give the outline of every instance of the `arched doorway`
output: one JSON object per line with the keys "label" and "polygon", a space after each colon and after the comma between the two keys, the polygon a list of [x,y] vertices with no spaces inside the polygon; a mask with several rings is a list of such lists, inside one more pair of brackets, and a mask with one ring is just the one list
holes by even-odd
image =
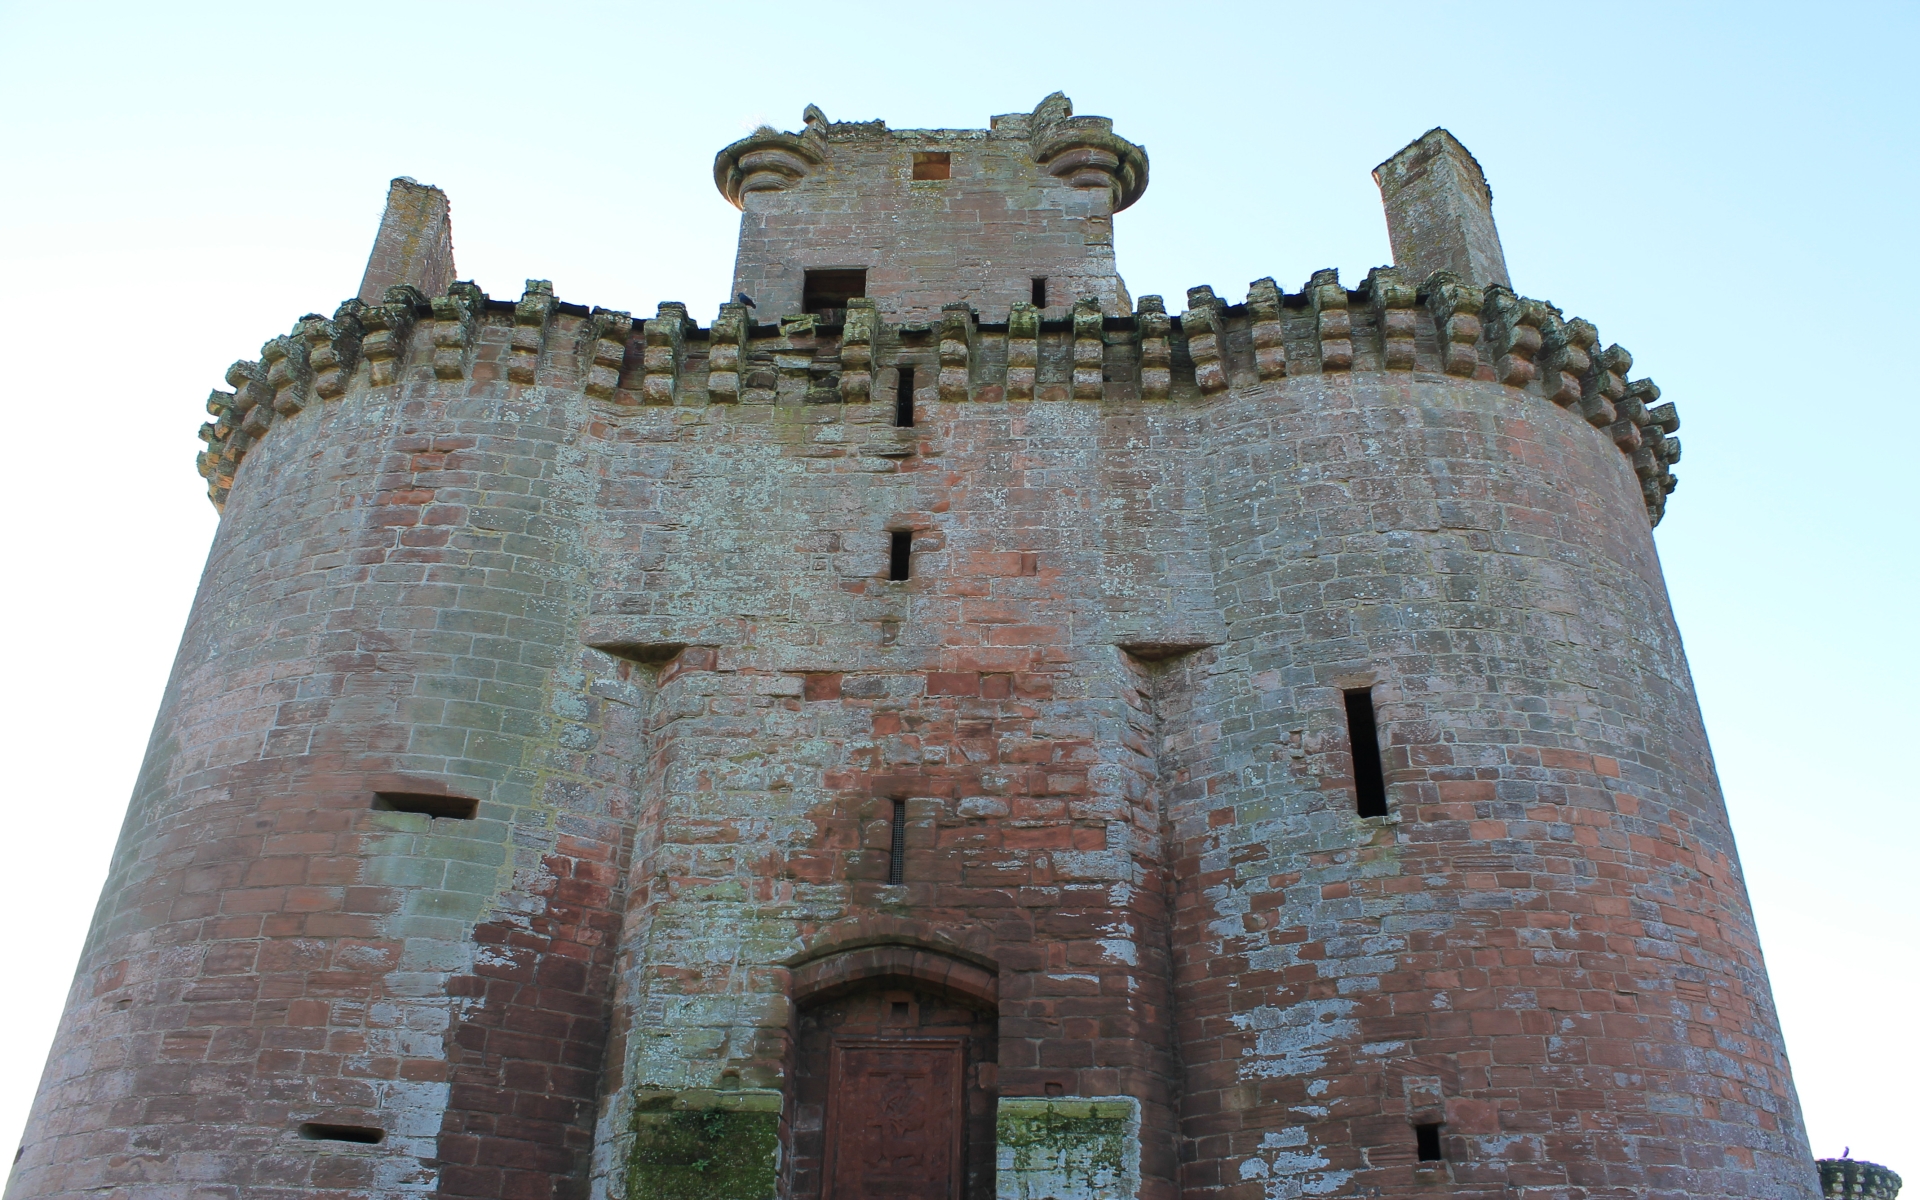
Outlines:
{"label": "arched doorway", "polygon": [[797,970],[793,1132],[793,1197],[797,1200],[994,1200],[994,1122],[997,1097],[997,990],[990,972],[923,951],[904,948],[869,948]]}

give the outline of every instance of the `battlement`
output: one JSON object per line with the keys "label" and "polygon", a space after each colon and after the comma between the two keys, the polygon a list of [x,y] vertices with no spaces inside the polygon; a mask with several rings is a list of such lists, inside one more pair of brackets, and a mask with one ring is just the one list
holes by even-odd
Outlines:
{"label": "battlement", "polygon": [[[1205,286],[1189,289],[1185,311],[1172,315],[1158,296],[1142,297],[1136,312],[1111,316],[1090,296],[1056,316],[1017,302],[1004,322],[985,321],[969,304],[948,304],[934,321],[888,321],[870,298],[855,298],[834,321],[803,314],[764,324],[736,302],[703,328],[676,301],[661,304],[653,318],[559,302],[547,281],[530,281],[519,301],[495,300],[465,281],[432,298],[405,284],[390,287],[380,305],[346,300],[330,318],[311,313],[225,375],[232,390],[211,393],[198,468],[220,506],[248,449],[275,424],[357,387],[380,388],[411,378],[577,389],[614,409],[648,405],[865,404],[897,395],[905,373],[915,403],[1134,402],[1202,403],[1231,392],[1270,397],[1303,381],[1372,372],[1447,375],[1503,385],[1520,405],[1545,402],[1566,409],[1604,433],[1634,467],[1651,522],[1661,519],[1681,452],[1678,413],[1650,379],[1629,379],[1633,357],[1619,345],[1603,347],[1593,324],[1498,285],[1476,287],[1440,271],[1416,285],[1397,268],[1382,267],[1349,290],[1332,270],[1316,272],[1298,292],[1284,292],[1271,278],[1254,281],[1243,303],[1231,304]],[[874,440],[865,447],[828,446],[820,452],[911,455],[917,434],[872,421]]]}

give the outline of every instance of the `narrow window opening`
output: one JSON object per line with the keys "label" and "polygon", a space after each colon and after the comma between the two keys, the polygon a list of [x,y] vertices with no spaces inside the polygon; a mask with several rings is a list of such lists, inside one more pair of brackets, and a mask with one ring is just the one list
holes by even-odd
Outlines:
{"label": "narrow window opening", "polygon": [[345,1142],[372,1145],[382,1143],[386,1135],[384,1130],[380,1128],[316,1122],[306,1122],[299,1125],[299,1135],[306,1140]]}
{"label": "narrow window opening", "polygon": [[1414,1125],[1416,1137],[1418,1162],[1435,1162],[1444,1160],[1440,1136],[1442,1125],[1438,1123],[1429,1123]]}
{"label": "narrow window opening", "polygon": [[826,269],[805,271],[803,305],[805,312],[827,319],[827,323],[843,320],[848,299],[865,296],[866,270],[862,269]]}
{"label": "narrow window opening", "polygon": [[892,1018],[897,1022],[904,1023],[910,1018],[910,1003],[906,1001],[895,1001],[891,1003]]}
{"label": "narrow window opening", "polygon": [[372,807],[376,810],[414,813],[436,818],[460,820],[474,820],[477,815],[478,800],[456,796],[418,793],[377,792]]}
{"label": "narrow window opening", "polygon": [[890,569],[888,578],[892,581],[904,581],[910,579],[912,531],[900,530],[891,532]]}
{"label": "narrow window opening", "polygon": [[1374,706],[1370,688],[1345,691],[1345,699],[1351,755],[1353,762],[1358,814],[1363,817],[1385,816],[1388,812]]}
{"label": "narrow window opening", "polygon": [[914,425],[914,392],[915,370],[912,366],[902,365],[897,368],[898,379],[896,399],[895,426],[908,429]]}
{"label": "narrow window opening", "polygon": [[945,180],[950,178],[951,160],[951,152],[915,152],[913,155],[912,180]]}
{"label": "narrow window opening", "polygon": [[905,845],[906,841],[906,801],[895,799],[892,804],[891,838],[888,883],[897,885],[904,882]]}
{"label": "narrow window opening", "polygon": [[1047,305],[1047,277],[1033,277],[1031,281],[1031,302],[1035,307],[1044,309]]}

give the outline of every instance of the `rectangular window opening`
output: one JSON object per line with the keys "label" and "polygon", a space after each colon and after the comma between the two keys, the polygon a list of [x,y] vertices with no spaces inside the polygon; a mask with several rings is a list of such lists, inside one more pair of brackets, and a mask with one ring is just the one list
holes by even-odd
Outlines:
{"label": "rectangular window opening", "polygon": [[915,370],[912,366],[902,365],[897,368],[898,379],[896,399],[895,422],[896,427],[905,428],[914,427],[914,394]]}
{"label": "rectangular window opening", "polygon": [[897,799],[892,802],[891,838],[888,883],[896,885],[904,882],[904,871],[906,840],[906,804],[904,800]]}
{"label": "rectangular window opening", "polygon": [[1418,1162],[1435,1162],[1444,1160],[1440,1136],[1442,1125],[1438,1123],[1429,1123],[1414,1125],[1416,1137]]}
{"label": "rectangular window opening", "polygon": [[904,581],[910,578],[912,532],[904,530],[891,532],[890,561],[889,580],[894,581]]}
{"label": "rectangular window opening", "polygon": [[1363,817],[1385,816],[1388,812],[1375,712],[1370,688],[1349,690],[1344,693],[1358,814]]}
{"label": "rectangular window opening", "polygon": [[317,1122],[306,1122],[299,1125],[299,1134],[304,1140],[331,1141],[376,1145],[382,1143],[386,1135],[381,1128]]}
{"label": "rectangular window opening", "polygon": [[806,270],[804,276],[803,310],[812,315],[843,319],[848,299],[866,296],[866,268],[855,269],[836,269]]}
{"label": "rectangular window opening", "polygon": [[951,160],[951,152],[915,152],[913,156],[912,169],[912,180],[945,180],[950,178]]}
{"label": "rectangular window opening", "polygon": [[1031,302],[1035,307],[1044,309],[1047,305],[1047,277],[1033,277],[1031,283]]}
{"label": "rectangular window opening", "polygon": [[477,815],[478,801],[470,798],[435,794],[391,792],[376,792],[372,806],[375,810],[415,813],[437,818],[460,820],[474,820]]}

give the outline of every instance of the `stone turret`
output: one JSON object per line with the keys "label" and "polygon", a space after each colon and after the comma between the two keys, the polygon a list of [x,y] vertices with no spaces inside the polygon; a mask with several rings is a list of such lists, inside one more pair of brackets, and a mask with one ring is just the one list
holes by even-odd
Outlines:
{"label": "stone turret", "polygon": [[1149,167],[1144,149],[1113,134],[1108,118],[1074,116],[1068,99],[1056,92],[1030,113],[995,116],[988,130],[890,130],[883,121],[835,123],[809,105],[799,134],[763,128],[719,152],[715,165],[715,184],[743,213],[732,291],[752,297],[761,322],[821,309],[839,313],[852,295],[870,298],[883,319],[930,321],[949,303],[964,302],[997,322],[1016,304],[1032,304],[1056,316],[1083,296],[1093,295],[1108,315],[1124,315],[1132,305],[1115,268],[1112,217],[1144,193]]}

